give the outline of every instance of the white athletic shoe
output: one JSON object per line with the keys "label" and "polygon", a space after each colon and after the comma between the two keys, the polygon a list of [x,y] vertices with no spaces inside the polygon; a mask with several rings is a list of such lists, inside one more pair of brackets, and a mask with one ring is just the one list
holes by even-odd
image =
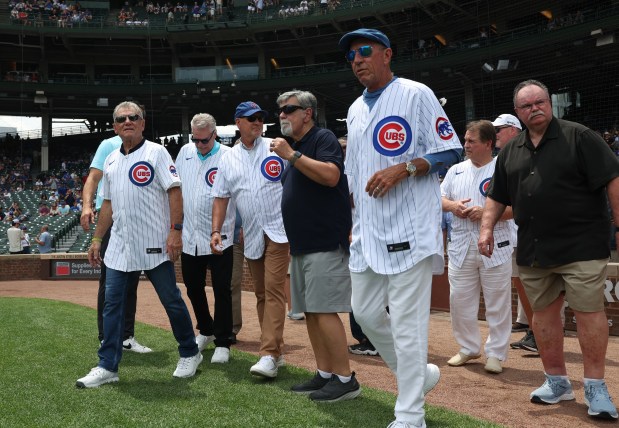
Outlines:
{"label": "white athletic shoe", "polygon": [[215,336],[213,335],[207,336],[200,334],[199,333],[197,337],[196,335],[196,342],[198,346],[199,351],[202,352],[210,343],[214,342],[215,338]]}
{"label": "white athletic shoe", "polygon": [[424,396],[428,394],[437,384],[440,378],[440,370],[437,365],[431,364],[427,364],[426,369],[426,373],[424,381],[423,392]]}
{"label": "white athletic shoe", "polygon": [[229,361],[229,356],[230,352],[229,348],[223,347],[216,347],[213,355],[211,361],[211,363],[228,363]]}
{"label": "white athletic shoe", "polygon": [[77,380],[76,385],[79,388],[95,388],[107,383],[118,382],[119,380],[118,373],[110,371],[100,367],[96,367],[90,370],[88,375]]}
{"label": "white athletic shoe", "polygon": [[177,367],[173,374],[174,377],[182,378],[186,378],[194,376],[196,372],[197,368],[203,360],[203,355],[199,351],[196,355],[189,357],[181,357],[178,362]]}
{"label": "white athletic shoe", "polygon": [[132,336],[127,339],[123,341],[123,350],[126,351],[130,351],[138,353],[148,353],[152,352],[152,349],[148,347],[144,346],[137,342],[137,340]]}
{"label": "white athletic shoe", "polygon": [[258,362],[250,368],[250,373],[254,375],[263,377],[268,378],[275,378],[278,373],[278,367],[276,359],[270,355],[265,355],[267,356],[262,356]]}

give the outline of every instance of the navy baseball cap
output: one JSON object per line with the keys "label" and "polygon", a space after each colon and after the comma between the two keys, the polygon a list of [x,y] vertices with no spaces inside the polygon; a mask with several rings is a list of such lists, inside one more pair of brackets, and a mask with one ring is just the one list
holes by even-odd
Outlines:
{"label": "navy baseball cap", "polygon": [[267,111],[261,109],[259,105],[254,102],[250,101],[245,101],[247,102],[243,102],[237,106],[234,117],[236,119],[250,116],[258,112],[260,112],[266,116],[269,115]]}
{"label": "navy baseball cap", "polygon": [[339,48],[346,53],[348,51],[353,40],[361,38],[370,40],[378,42],[386,47],[391,48],[389,38],[385,34],[378,30],[374,29],[361,28],[357,30],[350,32],[344,35],[340,40],[338,44]]}

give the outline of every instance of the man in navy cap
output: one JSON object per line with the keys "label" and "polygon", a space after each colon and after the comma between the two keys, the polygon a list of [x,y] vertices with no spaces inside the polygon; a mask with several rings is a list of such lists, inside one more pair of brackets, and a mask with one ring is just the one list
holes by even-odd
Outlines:
{"label": "man in navy cap", "polygon": [[272,140],[261,137],[267,112],[261,109],[255,102],[247,101],[238,105],[235,114],[235,122],[240,132],[240,137],[235,146],[222,156],[211,193],[214,197],[210,246],[214,254],[223,254],[224,244],[233,237],[223,235],[223,227],[230,198],[234,202],[243,221],[244,252],[254,283],[261,334],[260,359],[249,371],[254,375],[267,378],[276,378],[279,367],[284,364],[283,353],[283,335],[286,299],[284,290],[289,260],[289,245],[284,228],[281,210],[282,191],[281,176],[288,161],[271,152]]}
{"label": "man in navy cap", "polygon": [[378,30],[362,28],[344,35],[338,42],[356,77],[366,90],[350,107],[347,118],[348,140],[345,167],[355,207],[349,267],[351,271],[352,293],[352,308],[356,319],[371,342],[398,379],[399,392],[395,408],[395,419],[389,427],[425,427],[424,412],[424,396],[438,383],[440,372],[436,365],[427,363],[429,321],[432,273],[442,273],[444,267],[441,225],[441,201],[438,172],[440,168],[457,162],[462,147],[441,105],[432,91],[423,84],[394,76],[389,66],[393,54],[388,36]]}

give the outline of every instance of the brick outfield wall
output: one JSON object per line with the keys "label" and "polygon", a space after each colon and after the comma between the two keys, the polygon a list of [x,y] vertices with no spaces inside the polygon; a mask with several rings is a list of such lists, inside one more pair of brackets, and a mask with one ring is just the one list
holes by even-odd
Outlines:
{"label": "brick outfield wall", "polygon": [[[50,278],[49,261],[39,255],[1,255],[0,260],[0,281],[41,280]],[[619,263],[609,263],[607,270],[607,277],[605,294],[606,298],[605,308],[611,335],[619,337]],[[449,311],[449,286],[446,269],[444,275],[433,277],[432,309],[436,310]],[[246,262],[245,261],[242,283],[242,290],[247,291],[253,291],[253,282]],[[576,330],[573,312],[568,306],[566,310],[566,330]],[[512,313],[514,321],[517,313],[517,292],[512,286]],[[483,296],[480,296],[480,305],[478,316],[479,320],[485,320],[485,309]],[[181,264],[177,260],[175,267],[177,282],[182,283]],[[211,286],[210,275],[207,275],[207,285]],[[61,254],[53,254],[56,260]],[[76,254],[71,254],[71,258],[75,258]],[[82,259],[86,259],[85,253]]]}

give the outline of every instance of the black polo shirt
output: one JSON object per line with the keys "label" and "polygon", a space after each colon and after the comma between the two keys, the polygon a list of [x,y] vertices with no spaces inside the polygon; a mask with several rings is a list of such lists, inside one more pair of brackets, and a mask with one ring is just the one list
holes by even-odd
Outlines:
{"label": "black polo shirt", "polygon": [[609,257],[609,218],[605,185],[619,174],[619,161],[601,137],[593,131],[577,123],[553,118],[537,148],[533,146],[527,132],[521,133],[501,150],[498,156],[495,172],[489,188],[488,196],[498,202],[513,207],[515,221],[518,227],[517,265],[550,267],[579,261],[601,259]]}
{"label": "black polo shirt", "polygon": [[338,166],[340,173],[339,181],[335,187],[321,185],[310,179],[293,166],[288,166],[284,171],[282,177],[283,192],[281,205],[284,225],[290,245],[290,251],[292,255],[336,250],[340,246],[349,249],[349,235],[352,225],[350,200],[347,180],[343,170],[343,152],[337,138],[330,130],[312,127],[301,140],[293,144],[293,148],[308,157],[319,161],[330,162]]}

